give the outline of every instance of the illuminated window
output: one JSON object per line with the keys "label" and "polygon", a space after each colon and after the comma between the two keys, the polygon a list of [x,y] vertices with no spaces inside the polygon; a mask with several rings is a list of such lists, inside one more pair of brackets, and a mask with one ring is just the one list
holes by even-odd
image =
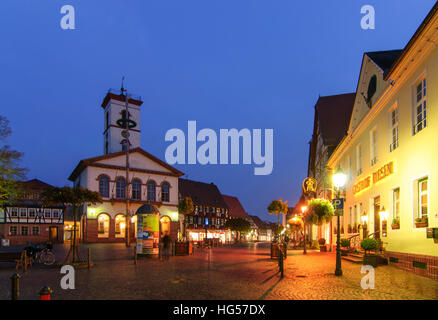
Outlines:
{"label": "illuminated window", "polygon": [[413,135],[424,129],[427,125],[426,119],[427,119],[426,91],[426,80],[425,78],[419,81],[415,87],[414,108],[414,115]]}
{"label": "illuminated window", "polygon": [[109,236],[109,223],[110,219],[108,215],[106,214],[100,214],[97,219],[98,221],[98,237],[101,238],[108,238]]}
{"label": "illuminated window", "polygon": [[138,179],[134,179],[132,183],[132,199],[137,200],[141,200],[141,181]]}
{"label": "illuminated window", "polygon": [[102,197],[109,197],[109,178],[106,176],[100,176],[99,179],[99,192]]}
{"label": "illuminated window", "polygon": [[392,109],[391,114],[391,137],[390,152],[391,152],[396,149],[399,145],[399,138],[398,119],[398,107],[396,107]]}
{"label": "illuminated window", "polygon": [[164,202],[169,202],[170,200],[170,187],[168,183],[166,182],[162,184],[161,193],[162,199],[160,199]]}
{"label": "illuminated window", "polygon": [[116,198],[123,199],[126,197],[125,189],[126,187],[126,183],[124,178],[120,177],[116,178]]}
{"label": "illuminated window", "polygon": [[418,190],[419,194],[418,201],[419,199],[418,208],[419,209],[417,214],[419,219],[420,218],[427,218],[428,216],[428,178],[423,178],[425,179],[421,179],[418,183]]}
{"label": "illuminated window", "polygon": [[115,234],[116,238],[124,238],[125,236],[126,220],[124,215],[122,214],[118,214],[115,218]]}
{"label": "illuminated window", "polygon": [[393,218],[395,219],[399,219],[400,217],[400,188],[397,188],[393,190]]}
{"label": "illuminated window", "polygon": [[156,201],[156,185],[154,181],[149,181],[147,184],[147,200],[150,201]]}

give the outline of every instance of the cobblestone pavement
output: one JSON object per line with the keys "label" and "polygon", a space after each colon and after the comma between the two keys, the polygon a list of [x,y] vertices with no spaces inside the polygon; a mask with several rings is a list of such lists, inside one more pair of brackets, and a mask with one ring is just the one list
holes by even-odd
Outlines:
{"label": "cobblestone pavement", "polygon": [[[21,278],[21,299],[38,299],[38,291],[46,284],[54,290],[52,299],[201,299],[332,299],[438,299],[438,282],[427,278],[405,272],[390,266],[381,266],[375,269],[375,290],[361,290],[360,281],[363,276],[360,265],[342,261],[343,277],[334,276],[335,254],[310,251],[305,256],[299,251],[290,251],[285,263],[284,278],[280,281],[277,263],[269,258],[269,250],[266,244],[255,244],[198,250],[191,256],[172,257],[166,262],[155,259],[140,259],[135,266],[132,259],[133,248],[127,248],[122,244],[89,244],[95,265],[92,269],[76,269],[76,290],[62,290],[60,286],[60,268],[36,266]],[[14,268],[5,268],[3,265],[0,269],[0,299],[10,299],[10,277],[14,272]],[[65,255],[67,246],[59,246],[55,248],[58,260]],[[83,245],[81,253],[86,253],[87,246]]]}

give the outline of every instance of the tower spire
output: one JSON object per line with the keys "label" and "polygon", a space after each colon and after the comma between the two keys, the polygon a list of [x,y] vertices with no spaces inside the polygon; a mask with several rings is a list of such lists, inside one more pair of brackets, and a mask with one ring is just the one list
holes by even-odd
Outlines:
{"label": "tower spire", "polygon": [[122,77],[121,90],[120,88],[121,92],[121,96],[122,94],[123,96],[125,91],[126,93],[126,89],[124,89],[124,81],[125,77],[123,75]]}

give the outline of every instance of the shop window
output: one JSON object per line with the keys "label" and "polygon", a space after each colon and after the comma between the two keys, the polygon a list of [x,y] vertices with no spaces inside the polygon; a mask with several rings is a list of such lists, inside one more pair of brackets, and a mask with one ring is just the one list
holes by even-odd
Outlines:
{"label": "shop window", "polygon": [[393,190],[393,218],[395,219],[399,219],[400,217],[400,188],[397,188]]}
{"label": "shop window", "polygon": [[100,214],[98,217],[98,238],[108,238],[109,236],[109,223],[110,219],[108,215],[106,214]]}
{"label": "shop window", "polygon": [[118,214],[115,218],[115,234],[116,238],[124,238],[125,236],[126,220],[124,215],[122,214]]}

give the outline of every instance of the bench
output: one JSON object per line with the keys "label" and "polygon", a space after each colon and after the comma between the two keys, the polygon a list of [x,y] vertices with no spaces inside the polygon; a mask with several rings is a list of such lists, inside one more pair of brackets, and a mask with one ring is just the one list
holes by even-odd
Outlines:
{"label": "bench", "polygon": [[7,262],[16,263],[16,271],[20,267],[24,269],[24,271],[27,271],[27,267],[29,263],[25,251],[21,251],[23,252],[0,252],[0,262]]}

